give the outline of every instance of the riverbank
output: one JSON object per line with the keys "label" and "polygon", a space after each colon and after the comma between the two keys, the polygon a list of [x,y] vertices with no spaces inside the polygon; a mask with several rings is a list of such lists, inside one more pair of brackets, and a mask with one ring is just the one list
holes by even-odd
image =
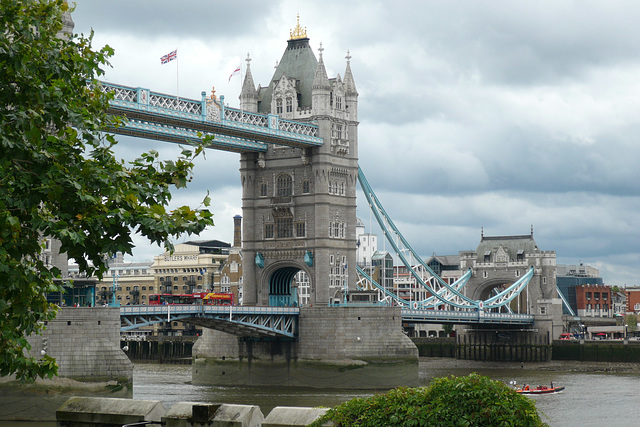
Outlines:
{"label": "riverbank", "polygon": [[475,370],[515,370],[520,369],[524,370],[570,372],[593,373],[632,374],[640,374],[640,364],[634,363],[610,362],[553,361],[546,362],[527,362],[523,363],[515,362],[506,362],[484,361],[467,360],[448,358],[433,358],[421,357],[419,360],[420,371],[456,369]]}

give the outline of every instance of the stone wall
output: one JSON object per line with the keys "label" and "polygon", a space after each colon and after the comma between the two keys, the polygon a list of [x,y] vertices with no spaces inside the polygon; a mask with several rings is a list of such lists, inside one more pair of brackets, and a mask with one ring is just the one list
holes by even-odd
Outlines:
{"label": "stone wall", "polygon": [[127,356],[120,348],[120,319],[119,308],[100,307],[86,308],[78,308],[68,307],[59,309],[57,316],[54,320],[47,322],[45,331],[41,335],[29,337],[29,341],[32,346],[31,354],[38,357],[43,349],[48,355],[55,358],[59,367],[58,373],[60,377],[73,379],[81,381],[105,381],[116,380],[122,383],[129,383],[133,376],[133,366]]}

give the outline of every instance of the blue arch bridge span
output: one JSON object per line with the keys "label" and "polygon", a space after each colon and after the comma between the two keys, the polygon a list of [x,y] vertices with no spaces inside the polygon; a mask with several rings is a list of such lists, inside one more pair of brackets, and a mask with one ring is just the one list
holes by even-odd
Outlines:
{"label": "blue arch bridge span", "polygon": [[[121,332],[128,332],[143,327],[166,322],[179,321],[244,337],[263,339],[296,339],[298,323],[301,309],[297,307],[259,307],[237,306],[179,305],[150,306],[146,305],[120,306]],[[401,313],[403,322],[418,323],[479,324],[504,325],[533,325],[534,319],[532,315],[476,311],[456,311],[402,308]]]}

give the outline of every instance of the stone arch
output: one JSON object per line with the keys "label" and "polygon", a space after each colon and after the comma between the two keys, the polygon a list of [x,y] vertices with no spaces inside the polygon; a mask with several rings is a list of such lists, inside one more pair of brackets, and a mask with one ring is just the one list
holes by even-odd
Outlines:
{"label": "stone arch", "polygon": [[[262,287],[267,293],[269,302],[269,306],[299,306],[297,289],[293,284],[296,274],[300,271],[304,271],[311,281],[311,275],[309,271],[302,266],[295,262],[289,261],[281,261],[273,264],[266,269],[263,276]],[[310,288],[313,288],[313,284],[309,283]]]}
{"label": "stone arch", "polygon": [[[485,301],[494,295],[492,293],[493,289],[499,289],[501,291],[512,285],[518,279],[511,277],[496,277],[478,283],[474,286],[471,299]],[[511,303],[511,310],[515,313],[522,312],[522,313],[526,312],[526,295],[527,289],[525,288],[518,297],[515,298]],[[518,300],[520,300],[520,304],[518,304]],[[502,309],[502,311],[506,311],[506,309]]]}

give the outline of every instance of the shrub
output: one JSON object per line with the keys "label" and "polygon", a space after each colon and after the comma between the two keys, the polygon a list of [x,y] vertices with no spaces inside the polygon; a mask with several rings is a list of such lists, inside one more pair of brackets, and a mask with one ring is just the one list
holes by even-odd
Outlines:
{"label": "shrub", "polygon": [[391,390],[386,393],[366,398],[358,398],[345,402],[329,411],[311,426],[319,426],[328,421],[332,421],[334,425],[343,427],[356,426],[362,427],[373,426],[545,426],[538,413],[534,401],[525,396],[519,394],[505,384],[474,373],[463,377],[447,377],[436,379],[427,387],[415,388],[399,388]]}

